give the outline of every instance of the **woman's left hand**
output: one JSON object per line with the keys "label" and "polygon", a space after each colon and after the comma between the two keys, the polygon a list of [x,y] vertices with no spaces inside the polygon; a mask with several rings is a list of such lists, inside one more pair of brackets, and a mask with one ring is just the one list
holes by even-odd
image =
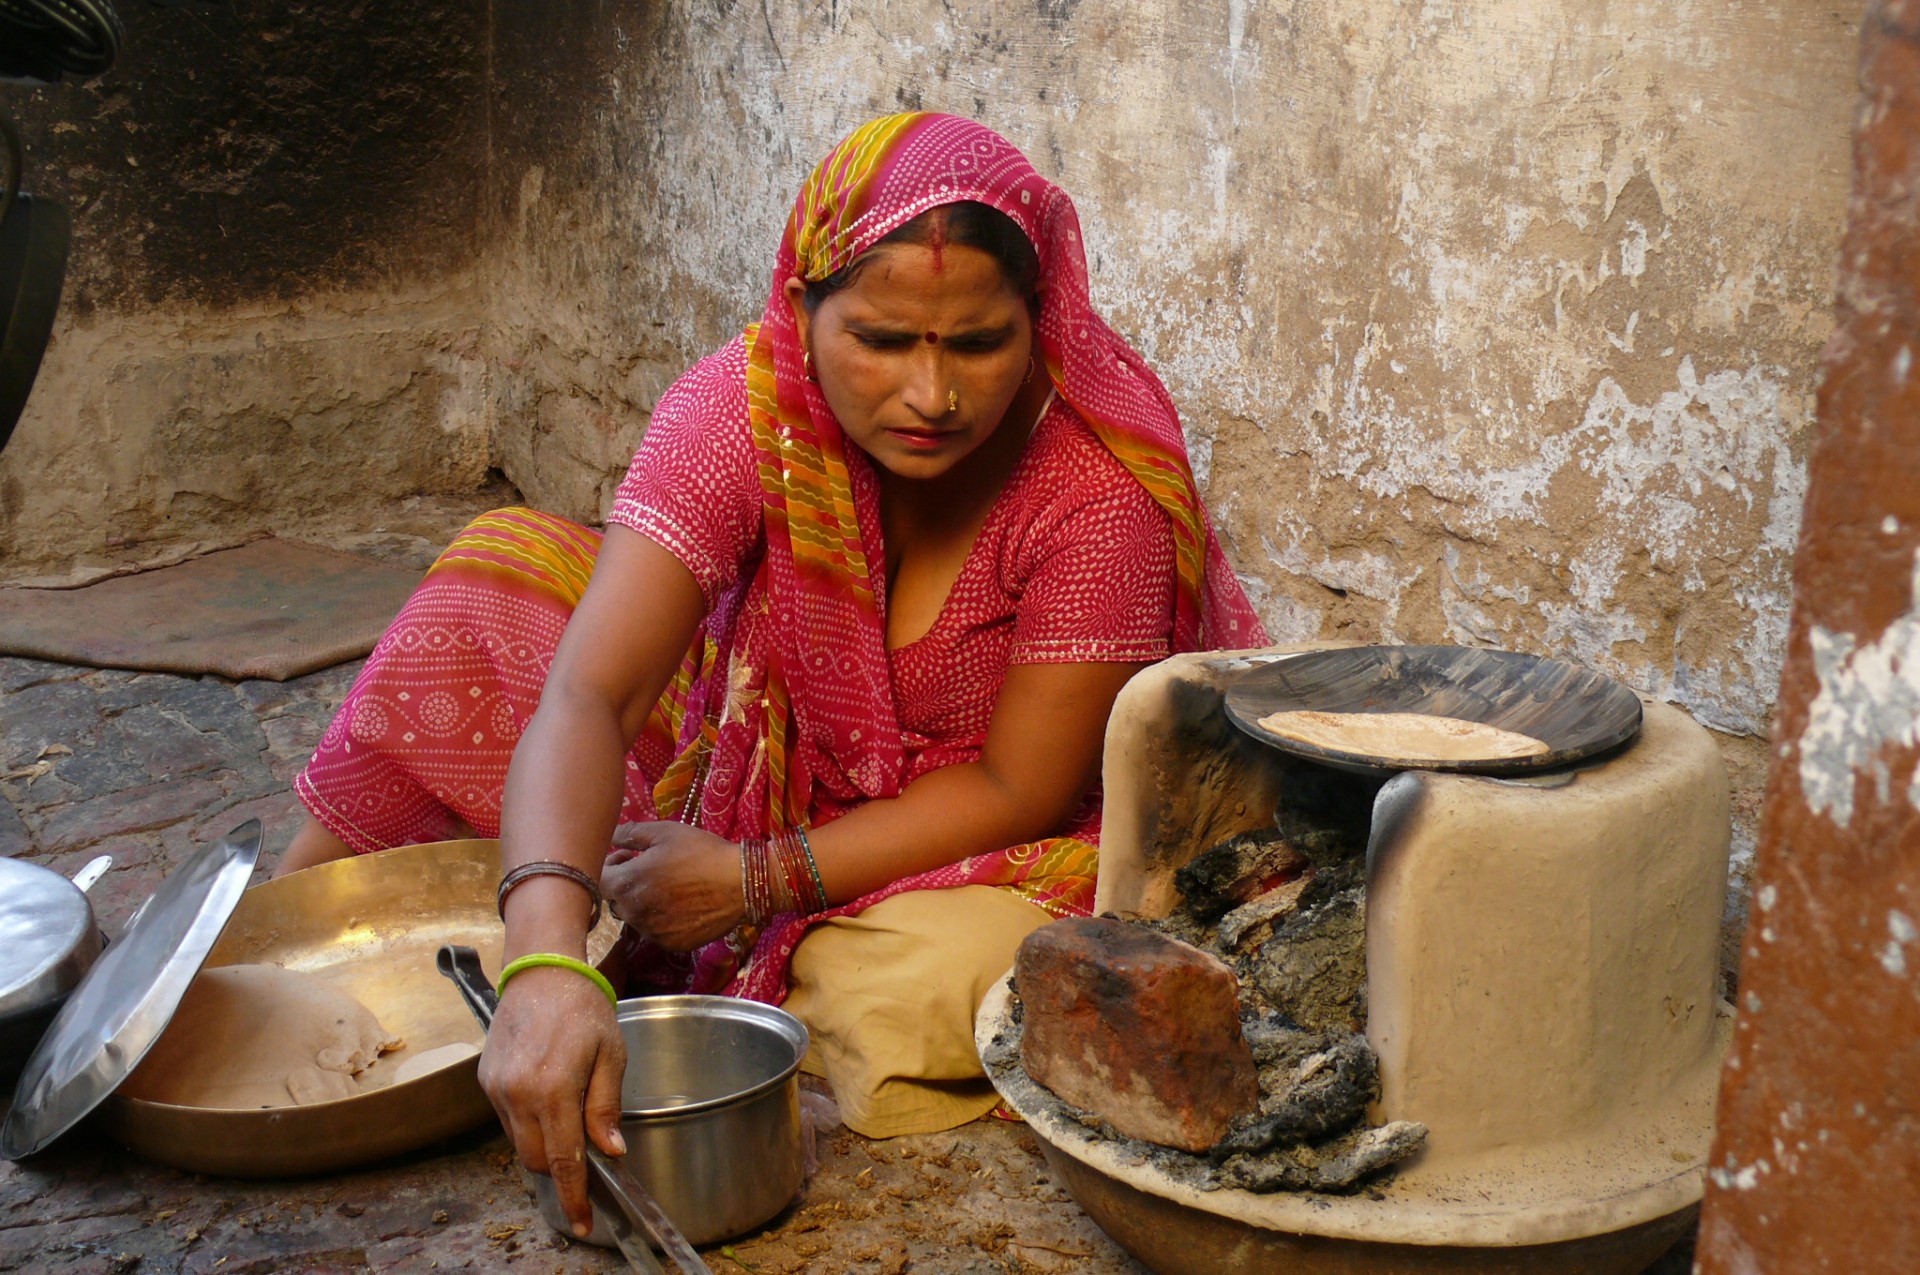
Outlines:
{"label": "woman's left hand", "polygon": [[671,951],[688,951],[725,934],[745,918],[739,846],[722,838],[683,823],[653,822],[620,825],[612,836],[616,850],[602,870],[600,885],[614,913],[642,936]]}

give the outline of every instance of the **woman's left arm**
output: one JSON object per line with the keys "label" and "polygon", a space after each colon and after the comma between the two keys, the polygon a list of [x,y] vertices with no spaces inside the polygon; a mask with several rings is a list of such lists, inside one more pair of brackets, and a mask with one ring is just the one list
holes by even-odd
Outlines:
{"label": "woman's left arm", "polygon": [[[867,802],[808,836],[829,899],[833,904],[851,901],[892,882],[983,853],[1052,835],[1065,823],[1099,773],[1107,719],[1116,695],[1142,663],[1016,664],[1007,670],[979,760],[935,769],[912,782],[897,798]],[[690,948],[724,933],[742,919],[743,912],[719,917],[705,901],[720,877],[738,886],[739,850],[732,842],[681,824],[655,823],[622,828],[622,843],[648,852],[607,868],[603,880],[629,923],[672,949]]]}
{"label": "woman's left arm", "polygon": [[[1099,773],[1107,720],[1116,696],[1132,675],[1165,653],[1175,611],[1176,559],[1171,525],[1150,496],[1116,460],[1083,462],[1050,489],[1049,503],[1030,515],[1011,653],[978,760],[942,767],[913,780],[897,797],[866,802],[808,836],[830,903],[848,903],[894,881],[1059,832]],[[603,872],[603,884],[628,922],[670,948],[685,949],[725,933],[743,918],[739,846],[683,824],[628,825],[616,834],[616,843],[647,851]],[[1050,654],[1077,649],[1104,649],[1121,660],[1051,663]]]}
{"label": "woman's left arm", "polygon": [[1017,664],[1008,669],[979,760],[945,767],[920,776],[895,799],[865,803],[810,837],[830,900],[848,902],[899,878],[944,866],[963,858],[1052,835],[1064,825],[1099,774],[1108,714],[1121,688],[1144,663]]}

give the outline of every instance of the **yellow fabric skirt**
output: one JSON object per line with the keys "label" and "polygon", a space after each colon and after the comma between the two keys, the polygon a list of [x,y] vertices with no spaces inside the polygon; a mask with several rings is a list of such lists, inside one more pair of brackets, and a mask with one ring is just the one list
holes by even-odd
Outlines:
{"label": "yellow fabric skirt", "polygon": [[987,992],[1011,968],[1020,941],[1052,918],[1041,907],[990,885],[908,891],[852,915],[817,925],[794,950],[786,1008],[808,1026],[812,1045],[802,1068],[829,1081],[848,1127],[865,1136],[878,1138],[948,1129],[980,1117],[998,1102],[983,1073],[974,1043],[974,1017]]}

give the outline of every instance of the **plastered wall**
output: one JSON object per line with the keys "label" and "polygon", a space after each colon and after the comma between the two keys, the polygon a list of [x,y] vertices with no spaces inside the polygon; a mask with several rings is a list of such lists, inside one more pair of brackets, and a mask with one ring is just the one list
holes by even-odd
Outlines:
{"label": "plastered wall", "polygon": [[491,425],[480,342],[485,320],[482,257],[488,11],[482,0],[444,0],[396,8],[360,0],[320,6],[297,0],[161,8],[144,0],[120,0],[127,36],[117,66],[100,79],[41,87],[0,84],[0,104],[17,119],[26,148],[25,189],[62,201],[73,215],[74,241],[59,322],[22,420],[0,460],[0,570],[10,577],[72,574],[353,511],[359,518],[415,493],[472,490],[487,474]]}
{"label": "plastered wall", "polygon": [[[910,107],[971,113],[1003,130],[1075,195],[1087,226],[1096,302],[1155,361],[1184,413],[1194,457],[1230,553],[1276,635],[1489,644],[1567,655],[1617,674],[1722,732],[1738,790],[1736,857],[1750,854],[1768,720],[1785,642],[1790,558],[1805,488],[1805,441],[1843,214],[1858,4],[1733,5],[1672,0],[1163,4],[1125,1],[762,5],[719,3],[498,9],[502,91],[524,107],[496,113],[503,403],[498,445],[509,475],[537,499],[589,516],[603,509],[652,399],[687,359],[726,338],[764,304],[774,241],[805,168],[846,129],[875,112]],[[503,51],[559,19],[591,72],[564,95],[548,64]]]}
{"label": "plastered wall", "polygon": [[[1790,600],[1789,561],[1804,493],[1807,427],[1842,221],[1859,1],[1729,4],[1722,0],[1244,0],[1185,6],[1155,0],[817,1],[786,5],[727,0],[470,0],[409,17],[364,5],[331,24],[389,60],[364,92],[314,95],[292,122],[322,139],[317,181],[301,174],[271,110],[221,144],[183,127],[169,145],[210,147],[194,231],[123,203],[110,232],[152,221],[200,254],[136,247],[67,318],[22,435],[0,464],[0,554],[51,561],[109,531],[152,536],[312,509],[372,522],[403,492],[458,489],[495,464],[536,504],[589,520],[603,513],[654,401],[680,370],[758,315],[791,194],[814,159],[861,119],[902,107],[955,110],[998,126],[1075,195],[1087,228],[1096,301],[1157,365],[1178,403],[1228,551],[1277,636],[1483,643],[1572,656],[1675,702],[1720,733],[1736,779],[1737,859],[1748,853]],[[106,133],[85,190],[119,190],[127,157],[165,169],[140,132]],[[65,88],[39,91],[39,142],[57,148],[63,123],[101,135],[101,121],[44,105]],[[284,0],[285,40],[316,39],[316,17]],[[214,241],[205,211],[257,209]],[[355,159],[368,136],[387,165],[368,172]],[[260,42],[251,67],[281,66]],[[430,87],[402,89],[416,63]]]}

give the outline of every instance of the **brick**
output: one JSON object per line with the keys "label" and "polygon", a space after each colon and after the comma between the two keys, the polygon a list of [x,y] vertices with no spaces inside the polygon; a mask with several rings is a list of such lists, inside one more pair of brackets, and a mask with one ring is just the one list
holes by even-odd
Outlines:
{"label": "brick", "polygon": [[8,694],[47,682],[75,681],[85,676],[88,670],[83,667],[21,657],[0,657],[0,694]]}
{"label": "brick", "polygon": [[330,712],[342,702],[364,665],[364,659],[320,670],[285,682],[249,680],[234,684],[233,689],[239,700],[259,716],[270,717],[286,707],[320,702]]}
{"label": "brick", "polygon": [[[224,734],[195,726],[182,713],[165,704],[150,704],[133,707],[110,719],[109,738],[117,740],[143,766],[146,780],[156,780],[227,767],[230,758],[245,749],[248,742],[241,736],[230,741]],[[86,785],[97,791],[105,785]]]}
{"label": "brick", "polygon": [[[1713,1275],[1760,1271],[1894,1271],[1920,1268],[1920,1210],[1914,1209],[1916,1041],[1920,1041],[1920,959],[1909,932],[1920,881],[1920,802],[1905,780],[1920,754],[1898,723],[1911,720],[1912,641],[1898,636],[1916,604],[1912,575],[1920,540],[1920,385],[1911,362],[1920,345],[1920,7],[1911,0],[1873,0],[1863,16],[1852,196],[1840,254],[1833,333],[1822,359],[1816,428],[1810,431],[1806,497],[1793,573],[1793,620],[1774,721],[1778,739],[1803,745],[1774,753],[1752,883],[1753,899],[1740,971],[1741,1011],[1723,1075],[1694,1269]],[[1821,650],[1827,634],[1838,652],[1887,652],[1907,682],[1863,674],[1847,705],[1849,728],[1868,742],[1851,751],[1820,735],[1820,705],[1832,684]],[[1837,813],[1827,793],[1849,799]]]}
{"label": "brick", "polygon": [[156,836],[136,836],[109,839],[78,850],[37,857],[36,861],[68,878],[98,855],[110,855],[114,861],[110,871],[126,871],[143,865],[160,853],[160,843]]}
{"label": "brick", "polygon": [[112,937],[121,934],[133,913],[148,900],[164,879],[167,870],[165,860],[160,856],[156,856],[138,864],[111,870],[87,893],[97,922],[104,934]]}
{"label": "brick", "polygon": [[258,818],[264,827],[259,862],[262,871],[274,865],[307,815],[305,810],[291,789],[283,788],[269,795],[239,802],[200,819],[193,828],[191,842],[194,849],[217,841],[249,819]]}
{"label": "brick", "polygon": [[105,795],[61,808],[48,817],[38,839],[41,852],[48,853],[81,847],[112,837],[163,827],[224,803],[228,794],[213,778],[197,776],[183,781],[165,781]]}
{"label": "brick", "polygon": [[63,1222],[21,1226],[0,1231],[0,1270],[53,1271],[57,1270],[98,1271],[103,1268],[101,1253],[113,1251],[113,1241],[141,1229],[141,1219],[127,1214],[84,1218]]}
{"label": "brick", "polygon": [[[4,714],[0,714],[0,772],[31,765],[49,745],[63,745],[79,753],[97,745],[101,735],[101,722],[94,690],[82,682],[41,683],[6,695]],[[70,758],[50,758],[56,766]]]}
{"label": "brick", "polygon": [[23,857],[31,852],[31,840],[27,827],[9,798],[4,794],[0,794],[0,857]]}
{"label": "brick", "polygon": [[290,783],[295,775],[304,768],[323,735],[328,719],[296,711],[290,711],[262,723],[268,747],[267,762],[275,778],[282,783]]}
{"label": "brick", "polygon": [[110,723],[101,729],[95,739],[75,746],[75,755],[47,758],[54,766],[52,773],[33,782],[26,790],[24,804],[31,808],[41,809],[58,802],[144,785],[164,776],[150,772],[129,749]]}
{"label": "brick", "polygon": [[1236,979],[1227,965],[1201,950],[1133,924],[1098,918],[1063,921],[1038,929],[1023,942],[1016,960],[1016,983],[1023,1007],[1022,1063],[1030,1076],[1067,1102],[1102,1117],[1122,1134],[1190,1151],[1204,1151],[1225,1135],[1232,1119],[1256,1108],[1260,1096],[1255,1065],[1241,1031]]}

